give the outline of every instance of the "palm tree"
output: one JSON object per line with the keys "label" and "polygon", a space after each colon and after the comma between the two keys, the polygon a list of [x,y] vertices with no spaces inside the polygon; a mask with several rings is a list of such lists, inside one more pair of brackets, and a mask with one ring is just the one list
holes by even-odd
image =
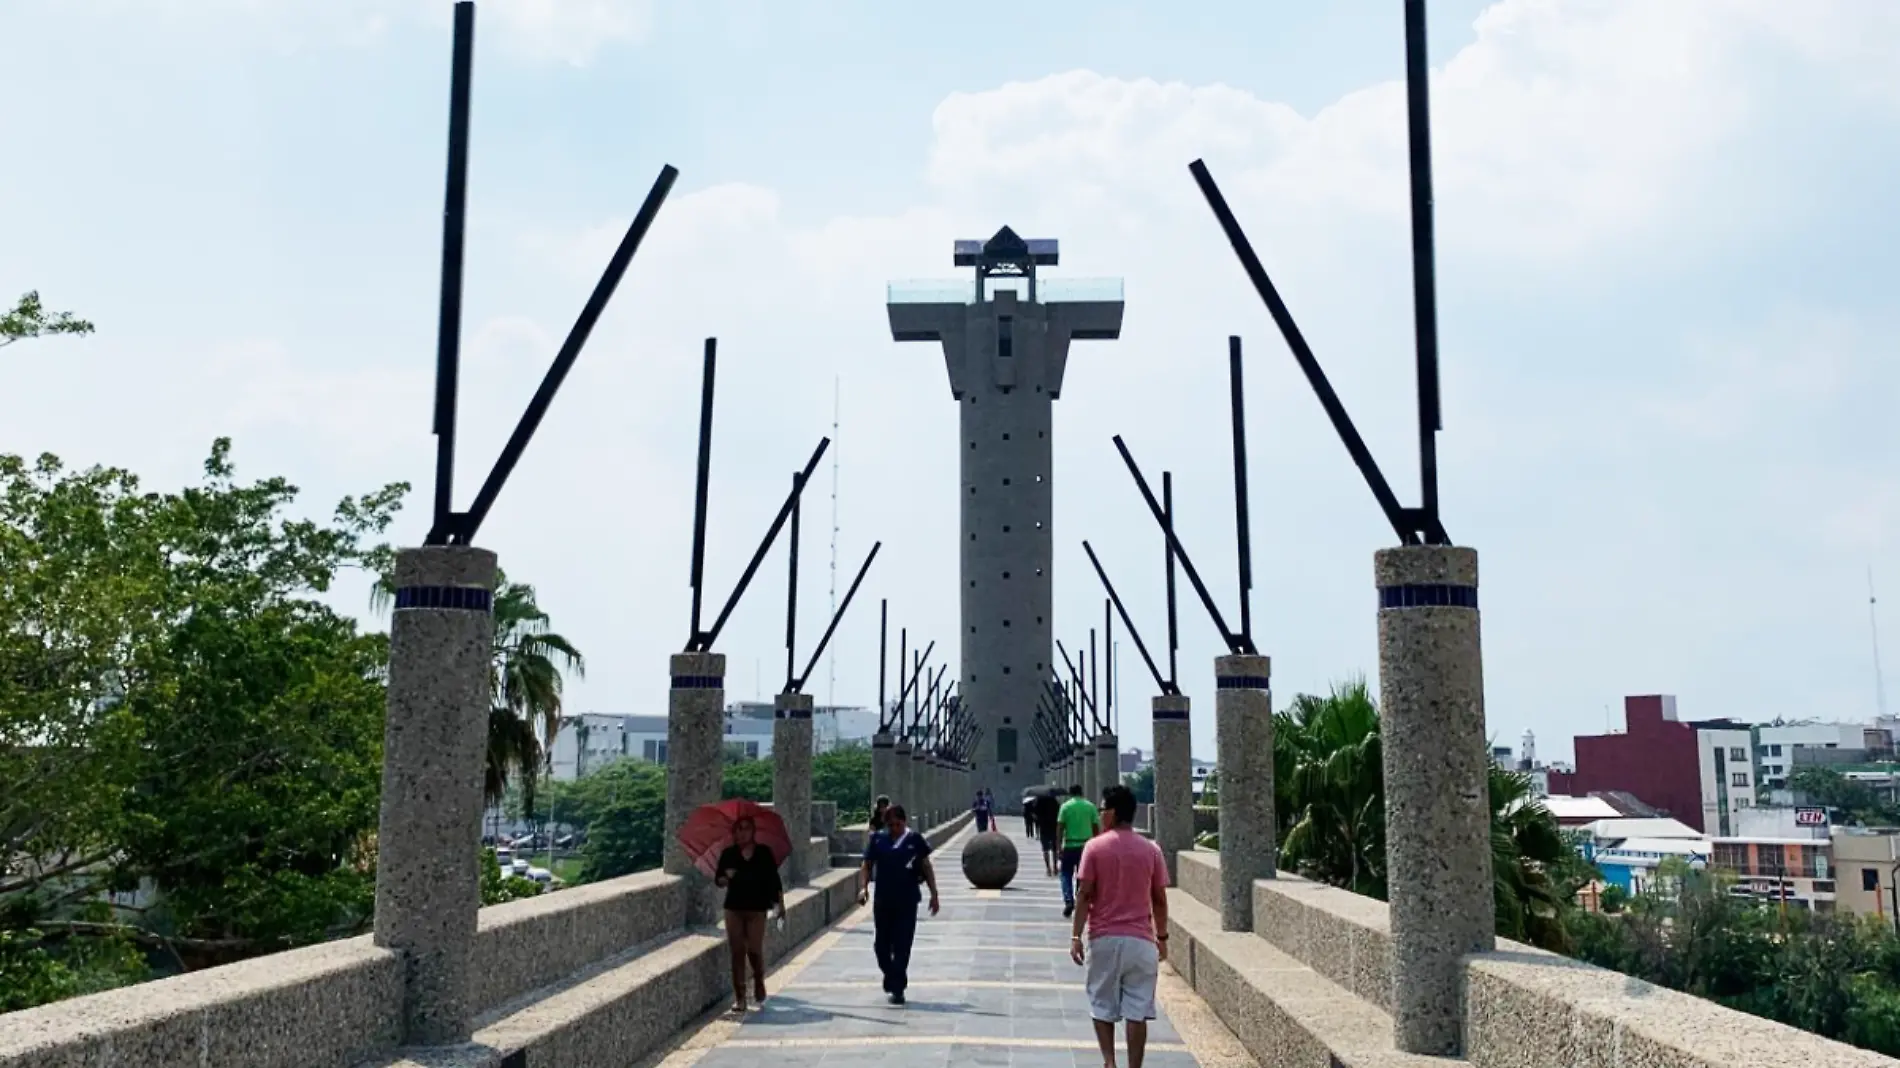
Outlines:
{"label": "palm tree", "polygon": [[[490,672],[491,695],[484,789],[486,803],[494,804],[502,798],[512,780],[520,783],[524,811],[533,812],[537,777],[561,725],[565,674],[584,677],[585,657],[568,639],[550,629],[549,615],[538,606],[533,586],[511,582],[499,570],[493,605],[495,636]],[[371,605],[381,612],[393,604],[394,590],[392,576],[386,574],[372,587]]]}
{"label": "palm tree", "polygon": [[1492,765],[1489,774],[1489,795],[1491,807],[1491,845],[1497,934],[1557,952],[1570,952],[1572,940],[1563,920],[1574,889],[1559,877],[1564,868],[1580,860],[1548,809],[1535,797],[1529,775]]}
{"label": "palm tree", "polygon": [[1275,776],[1282,863],[1306,876],[1382,899],[1385,890],[1383,776],[1379,713],[1363,677],[1334,685],[1328,697],[1299,694],[1287,711],[1276,715]]}

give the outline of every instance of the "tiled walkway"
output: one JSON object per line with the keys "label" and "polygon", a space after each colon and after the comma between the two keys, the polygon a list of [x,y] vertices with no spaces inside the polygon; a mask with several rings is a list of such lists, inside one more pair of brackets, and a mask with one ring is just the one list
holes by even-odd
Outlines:
{"label": "tiled walkway", "polygon": [[[920,918],[905,1007],[887,1005],[873,953],[870,909],[860,909],[773,975],[765,1010],[710,1025],[664,1059],[667,1068],[866,1068],[895,1062],[909,1068],[1101,1068],[1079,969],[1067,956],[1069,930],[1056,881],[1045,875],[1033,842],[1023,839],[1019,820],[1012,833],[1023,861],[1012,887],[1001,891],[974,891],[962,877],[959,851],[968,834],[954,840],[936,856],[943,907],[938,918]],[[1185,1041],[1168,1016],[1171,1001],[1178,1006],[1186,987],[1164,967],[1162,1017],[1151,1024],[1146,1064],[1152,1068],[1233,1068],[1237,1046],[1226,1034],[1209,1034],[1204,1006],[1191,1030],[1208,1035],[1204,1041]],[[1117,1064],[1127,1066],[1126,1049],[1118,1047]]]}

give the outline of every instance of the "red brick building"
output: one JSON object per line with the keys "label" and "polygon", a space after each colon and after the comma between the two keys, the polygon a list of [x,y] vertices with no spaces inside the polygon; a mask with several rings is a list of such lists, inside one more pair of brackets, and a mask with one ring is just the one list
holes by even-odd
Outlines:
{"label": "red brick building", "polygon": [[1747,728],[1724,720],[1689,722],[1677,720],[1674,696],[1662,695],[1625,696],[1625,733],[1575,737],[1575,773],[1550,772],[1549,792],[1583,797],[1594,791],[1622,790],[1687,825],[1707,832],[1698,739],[1698,728]]}

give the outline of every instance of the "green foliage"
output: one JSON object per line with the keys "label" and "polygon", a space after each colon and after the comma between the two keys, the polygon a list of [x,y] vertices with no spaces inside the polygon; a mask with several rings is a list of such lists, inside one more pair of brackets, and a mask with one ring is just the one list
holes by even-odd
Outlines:
{"label": "green foliage", "polygon": [[[371,906],[387,642],[310,597],[376,552],[365,542],[386,529],[405,486],[342,502],[329,523],[288,517],[298,489],[279,478],[242,485],[235,480],[228,441],[219,440],[206,461],[204,483],[176,493],[148,492],[123,469],[66,470],[55,457],[0,457],[0,783],[0,930],[7,932],[6,968],[33,970],[35,999],[134,975],[125,945],[152,950],[170,967],[197,967],[362,927]],[[155,885],[156,901],[140,911],[99,912],[102,893],[135,889]]]}
{"label": "green foliage", "polygon": [[769,760],[756,759],[725,763],[723,770],[721,797],[727,799],[743,799],[759,802],[771,801],[774,772],[773,762]]}
{"label": "green foliage", "polygon": [[1327,698],[1298,694],[1286,712],[1276,714],[1275,758],[1276,812],[1280,824],[1281,862],[1302,875],[1376,897],[1385,897],[1385,845],[1382,764],[1378,711],[1363,678],[1334,686]]}
{"label": "green foliage", "polygon": [[1849,779],[1837,770],[1825,767],[1806,767],[1795,772],[1788,782],[1792,790],[1805,796],[1811,804],[1826,808],[1835,814],[1836,821],[1849,824],[1885,826],[1900,825],[1900,807],[1883,802],[1868,785]]}
{"label": "green foliage", "polygon": [[532,880],[510,874],[503,875],[496,852],[493,848],[484,848],[481,852],[480,892],[482,905],[486,906],[538,895],[541,891],[540,885]]}
{"label": "green foliage", "polygon": [[1134,792],[1137,802],[1143,804],[1154,804],[1154,769],[1151,763],[1124,777],[1125,783]]}
{"label": "green foliage", "polygon": [[867,821],[874,802],[872,783],[872,752],[868,745],[858,744],[844,745],[815,757],[813,775],[813,796],[815,800],[835,802],[838,808],[839,826]]}
{"label": "green foliage", "polygon": [[1881,920],[1844,913],[1815,913],[1730,895],[1730,879],[1682,867],[1673,871],[1672,897],[1650,892],[1635,897],[1621,913],[1584,916],[1577,925],[1577,956],[1594,963],[1818,1034],[1891,1055],[1900,1053],[1900,940]]}
{"label": "green foliage", "polygon": [[48,313],[44,308],[37,291],[27,291],[11,310],[0,314],[0,348],[22,340],[54,335],[84,335],[94,332],[94,324],[65,312]]}
{"label": "green foliage", "polygon": [[121,933],[84,938],[65,937],[48,940],[44,932],[32,928],[0,929],[0,1014],[147,980],[151,973],[143,954]]}

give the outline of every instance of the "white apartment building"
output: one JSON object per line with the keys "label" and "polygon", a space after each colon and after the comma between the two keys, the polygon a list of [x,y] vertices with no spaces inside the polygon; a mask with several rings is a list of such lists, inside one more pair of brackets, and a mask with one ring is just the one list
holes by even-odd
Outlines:
{"label": "white apartment building", "polygon": [[[551,776],[560,781],[574,780],[615,760],[633,758],[663,765],[667,762],[667,718],[663,716],[586,713],[564,718],[550,755]],[[728,710],[724,731],[728,748],[750,760],[769,757],[772,750],[773,720],[740,715]]]}
{"label": "white apartment building", "polygon": [[1856,723],[1811,722],[1760,726],[1756,731],[1756,761],[1760,784],[1770,790],[1784,789],[1794,771],[1794,752],[1802,748],[1829,749],[1861,749],[1867,747],[1867,726]]}
{"label": "white apartment building", "polygon": [[1757,786],[1753,731],[1745,727],[1733,728],[1698,725],[1696,732],[1703,825],[1711,837],[1728,837],[1734,834],[1734,813],[1755,806]]}

